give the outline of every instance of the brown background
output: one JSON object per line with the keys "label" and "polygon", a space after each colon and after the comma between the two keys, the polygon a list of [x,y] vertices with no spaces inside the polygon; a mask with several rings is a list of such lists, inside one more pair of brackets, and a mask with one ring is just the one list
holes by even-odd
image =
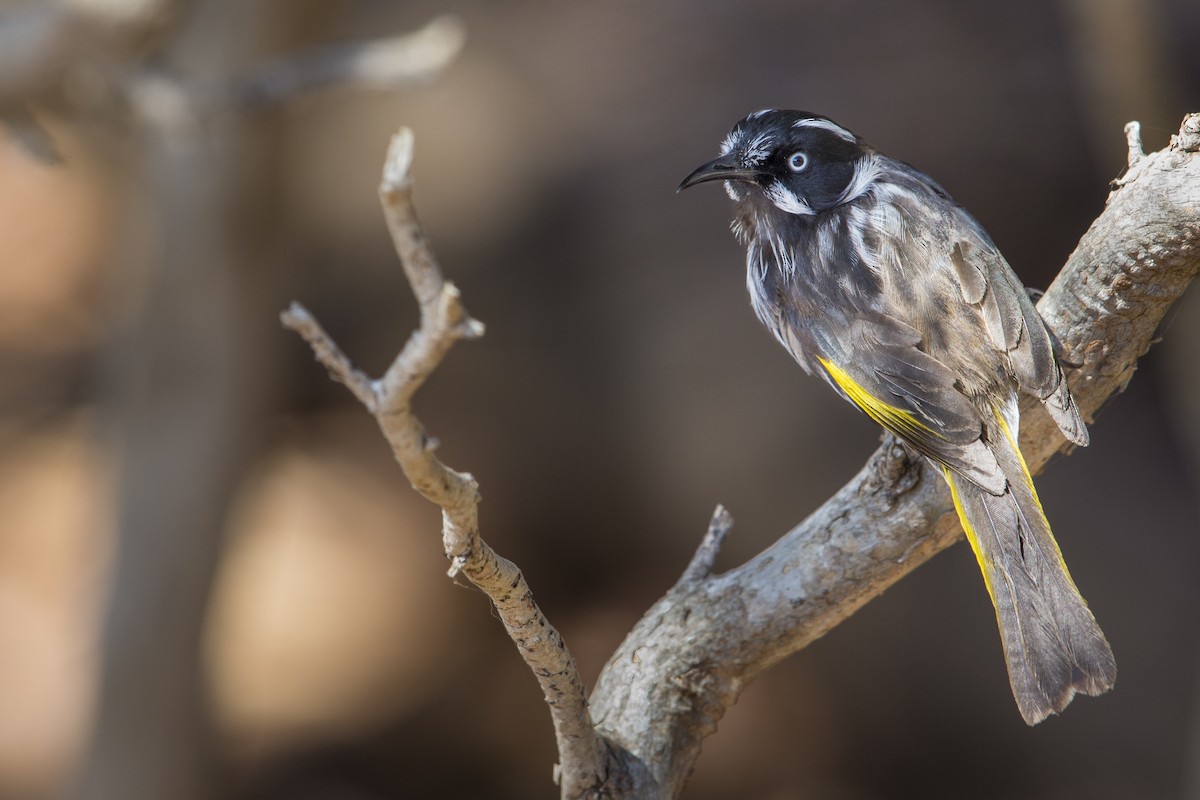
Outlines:
{"label": "brown background", "polygon": [[[278,167],[237,224],[263,239],[261,265],[244,275],[255,337],[247,414],[253,419],[223,531],[227,543],[204,638],[215,713],[235,795],[246,798],[552,798],[553,737],[537,689],[480,594],[444,579],[436,510],[411,493],[367,417],[273,318],[292,298],[305,302],[363,368],[381,372],[415,321],[373,194],[388,135],[401,123],[416,129],[417,204],[442,262],[489,334],[455,350],[417,404],[446,461],[481,480],[484,537],[520,565],[591,682],[622,636],[683,569],[717,501],[730,507],[737,524],[721,561],[727,567],[756,553],[845,482],[878,441],[874,427],[796,367],[752,317],[723,192],[673,192],[741,115],[767,105],[825,113],[935,177],[983,222],[1026,283],[1045,287],[1096,213],[1124,162],[1123,122],[1141,119],[1148,150],[1163,147],[1184,113],[1200,109],[1200,14],[1193,2],[788,2],[390,3],[364,1],[281,5],[289,47],[404,31],[447,9],[460,14],[469,36],[463,55],[432,85],[389,93],[338,89],[303,98],[261,122]],[[1010,698],[991,610],[967,547],[942,554],[824,639],[752,684],[706,746],[686,798],[1173,798],[1200,791],[1200,602],[1197,598],[1200,310],[1193,295],[1179,305],[1127,391],[1100,413],[1091,448],[1053,462],[1038,484],[1073,573],[1112,642],[1121,671],[1116,690],[1030,731]],[[6,143],[0,166],[0,797],[45,798],[62,787],[86,740],[116,513],[122,443],[104,409],[114,373],[106,365],[139,284],[119,268],[117,175],[85,132],[56,121],[68,165],[49,170]]]}

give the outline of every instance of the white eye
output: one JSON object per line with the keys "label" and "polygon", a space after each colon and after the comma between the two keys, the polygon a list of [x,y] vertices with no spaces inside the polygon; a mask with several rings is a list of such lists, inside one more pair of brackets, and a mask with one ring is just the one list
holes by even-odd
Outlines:
{"label": "white eye", "polygon": [[788,158],[788,165],[792,172],[800,173],[807,168],[809,161],[807,154],[802,151],[797,151]]}

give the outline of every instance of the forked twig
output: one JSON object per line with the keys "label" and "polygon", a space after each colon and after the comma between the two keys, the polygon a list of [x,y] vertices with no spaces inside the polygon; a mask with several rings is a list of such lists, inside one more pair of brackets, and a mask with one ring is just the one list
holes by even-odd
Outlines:
{"label": "forked twig", "polygon": [[435,455],[432,441],[411,408],[412,397],[458,340],[481,337],[485,328],[467,313],[456,286],[446,280],[416,217],[409,171],[413,141],[411,131],[401,130],[391,140],[379,192],[388,227],[420,308],[420,324],[381,379],[373,381],[357,369],[306,310],[297,303],[282,314],[282,323],[302,336],[334,379],[346,385],[374,417],[413,487],[443,510],[443,549],[451,564],[450,575],[462,574],[490,598],[507,631],[540,684],[553,719],[559,753],[562,797],[586,797],[602,784],[607,750],[604,742],[595,732],[588,712],[587,693],[575,662],[558,631],[546,620],[518,566],[498,554],[478,535],[478,484],[473,476],[450,468]]}

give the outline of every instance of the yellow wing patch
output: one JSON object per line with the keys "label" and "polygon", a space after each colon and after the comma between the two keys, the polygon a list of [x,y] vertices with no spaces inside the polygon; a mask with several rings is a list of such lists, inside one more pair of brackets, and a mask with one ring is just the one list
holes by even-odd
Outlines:
{"label": "yellow wing patch", "polygon": [[830,376],[852,402],[878,424],[904,438],[919,439],[927,438],[931,435],[941,438],[938,432],[921,421],[910,411],[886,403],[872,395],[846,372],[835,364],[818,356],[818,360],[826,370]]}

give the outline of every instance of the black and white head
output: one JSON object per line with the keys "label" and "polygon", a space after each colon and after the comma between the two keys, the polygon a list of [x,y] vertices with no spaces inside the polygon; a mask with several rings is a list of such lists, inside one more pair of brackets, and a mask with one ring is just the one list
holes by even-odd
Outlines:
{"label": "black and white head", "polygon": [[756,200],[755,192],[785,213],[802,216],[811,216],[854,200],[868,190],[879,174],[876,152],[850,131],[825,117],[801,111],[769,109],[753,113],[738,122],[722,143],[720,156],[695,170],[679,185],[681,190],[705,181],[724,180],[726,190],[735,201]]}

